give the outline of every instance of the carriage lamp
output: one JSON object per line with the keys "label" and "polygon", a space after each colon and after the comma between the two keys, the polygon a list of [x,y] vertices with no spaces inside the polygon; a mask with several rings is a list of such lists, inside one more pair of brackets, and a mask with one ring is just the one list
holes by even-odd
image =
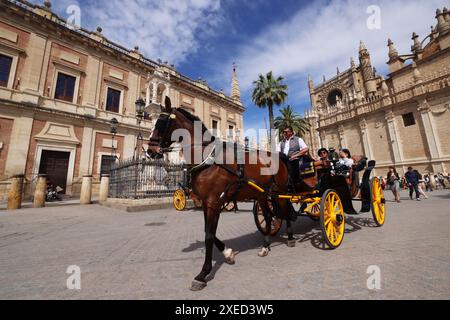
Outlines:
{"label": "carriage lamp", "polygon": [[244,139],[245,147],[246,150],[249,149],[249,138],[247,135]]}
{"label": "carriage lamp", "polygon": [[141,98],[140,98],[135,102],[136,110],[136,116],[138,119],[138,121],[141,121],[144,116],[145,101]]}

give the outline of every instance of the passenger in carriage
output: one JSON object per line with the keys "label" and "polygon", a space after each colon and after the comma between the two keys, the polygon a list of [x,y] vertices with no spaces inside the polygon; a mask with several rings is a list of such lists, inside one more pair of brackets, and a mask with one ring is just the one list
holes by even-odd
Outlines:
{"label": "passenger in carriage", "polygon": [[327,149],[326,148],[322,148],[318,150],[318,155],[320,159],[320,160],[325,161],[323,160],[328,160],[329,153]]}
{"label": "passenger in carriage", "polygon": [[339,152],[339,159],[338,164],[340,167],[344,167],[344,166],[348,168],[349,171],[354,163],[353,159],[351,159],[351,155],[349,150],[345,148],[341,148]]}

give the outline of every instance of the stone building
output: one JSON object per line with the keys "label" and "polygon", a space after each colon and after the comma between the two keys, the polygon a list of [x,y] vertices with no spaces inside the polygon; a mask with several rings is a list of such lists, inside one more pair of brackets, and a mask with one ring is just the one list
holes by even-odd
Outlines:
{"label": "stone building", "polygon": [[[136,137],[140,131],[145,141],[150,135],[155,120],[147,115],[139,125],[136,116],[135,100],[145,97],[148,110],[159,106],[166,95],[171,98],[173,106],[184,108],[201,118],[207,127],[223,133],[230,129],[236,138],[242,129],[244,108],[241,102],[235,68],[233,69],[231,97],[212,89],[204,80],[193,80],[181,74],[169,63],[156,62],[144,57],[137,47],[129,50],[108,40],[99,28],[94,32],[69,25],[52,11],[50,1],[45,1],[43,6],[34,5],[25,1],[1,0],[0,5],[0,201],[5,199],[12,175],[25,174],[25,196],[30,196],[34,181],[38,173],[47,173],[54,183],[63,187],[66,194],[73,195],[79,193],[82,175],[94,175],[94,194],[101,172],[108,168],[114,151],[120,160],[135,155]],[[113,139],[109,129],[112,117],[118,120],[117,133]]]}
{"label": "stone building", "polygon": [[308,83],[312,108],[304,114],[309,119],[312,125],[306,139],[315,154],[320,147],[348,147],[353,154],[362,154],[377,161],[376,175],[384,175],[389,165],[395,165],[401,175],[410,165],[422,172],[449,172],[450,166],[450,12],[445,8],[436,12],[437,25],[431,28],[431,33],[421,40],[416,33],[412,33],[411,53],[401,55],[397,51],[392,40],[388,39],[388,59],[389,73],[386,78],[378,74],[372,65],[369,51],[361,41],[359,49],[359,65],[350,59],[350,68],[342,72],[337,71],[337,75],[319,85],[315,86],[309,76]]}

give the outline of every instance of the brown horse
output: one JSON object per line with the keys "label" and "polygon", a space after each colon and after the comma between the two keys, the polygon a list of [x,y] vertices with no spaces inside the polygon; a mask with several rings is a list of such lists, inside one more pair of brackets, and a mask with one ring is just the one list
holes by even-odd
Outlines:
{"label": "brown horse", "polygon": [[[202,290],[206,285],[206,279],[212,268],[213,244],[224,254],[227,263],[234,264],[235,260],[235,252],[215,236],[221,211],[224,204],[234,199],[238,201],[249,200],[257,200],[262,207],[267,226],[271,225],[271,214],[266,193],[251,186],[246,182],[251,181],[266,190],[274,190],[281,192],[287,192],[288,173],[287,166],[283,161],[279,161],[278,170],[266,175],[261,175],[261,169],[269,168],[269,159],[258,153],[256,164],[249,164],[250,156],[249,151],[245,151],[245,164],[239,166],[236,161],[225,164],[212,163],[199,166],[195,161],[195,154],[203,151],[211,141],[203,142],[203,138],[200,143],[189,143],[190,152],[190,159],[186,159],[191,164],[191,183],[193,191],[202,202],[204,215],[205,229],[205,245],[206,249],[205,260],[201,271],[193,280],[191,290]],[[181,108],[171,108],[170,99],[166,96],[165,107],[157,121],[148,146],[152,152],[159,152],[170,147],[173,142],[170,138],[176,129],[184,129],[194,138],[194,123],[201,120]],[[276,199],[273,203],[277,210],[279,216],[287,221],[288,240],[292,242],[294,238],[289,218],[292,206],[287,200]],[[268,255],[270,239],[267,235],[260,256]],[[216,154],[221,153],[226,158],[227,149],[223,143],[221,150],[215,150]],[[206,128],[202,123],[202,133],[208,132]]]}

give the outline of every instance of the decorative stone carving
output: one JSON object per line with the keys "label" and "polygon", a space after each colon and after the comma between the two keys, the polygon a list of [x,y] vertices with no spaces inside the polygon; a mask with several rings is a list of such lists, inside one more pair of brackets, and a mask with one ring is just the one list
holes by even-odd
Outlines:
{"label": "decorative stone carving", "polygon": [[450,104],[448,103],[442,106],[437,106],[431,107],[431,113],[436,114],[440,114],[444,113],[448,110],[450,110]]}
{"label": "decorative stone carving", "polygon": [[386,110],[385,117],[386,121],[391,122],[389,121],[394,121],[395,117],[395,116],[392,110],[388,110],[387,112]]}
{"label": "decorative stone carving", "polygon": [[427,100],[426,99],[422,99],[424,100],[419,101],[419,108],[418,106],[417,110],[422,113],[427,113],[431,111],[431,108]]}
{"label": "decorative stone carving", "polygon": [[361,131],[365,131],[367,128],[367,122],[365,118],[364,118],[360,120],[359,123],[359,124]]}
{"label": "decorative stone carving", "polygon": [[71,125],[66,125],[58,123],[46,122],[44,127],[39,134],[38,133],[35,137],[36,140],[41,140],[61,142],[75,144],[80,144],[80,142],[76,136],[74,131],[74,127]]}

